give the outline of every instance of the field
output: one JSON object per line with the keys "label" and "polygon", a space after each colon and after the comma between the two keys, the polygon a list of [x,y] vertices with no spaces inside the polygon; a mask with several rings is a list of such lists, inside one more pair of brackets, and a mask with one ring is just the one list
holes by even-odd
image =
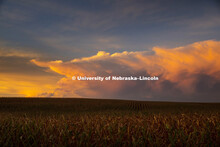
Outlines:
{"label": "field", "polygon": [[0,146],[87,146],[173,146],[220,146],[220,103],[182,103],[160,102],[149,102],[134,101],[112,100],[82,99],[55,99],[49,98],[41,99],[33,98],[29,99],[21,98],[0,98]]}

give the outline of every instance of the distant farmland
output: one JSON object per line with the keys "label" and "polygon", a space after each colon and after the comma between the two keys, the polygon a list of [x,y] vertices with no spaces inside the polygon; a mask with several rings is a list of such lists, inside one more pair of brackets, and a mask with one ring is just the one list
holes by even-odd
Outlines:
{"label": "distant farmland", "polygon": [[160,102],[126,101],[120,100],[81,99],[61,99],[43,98],[39,99],[29,98],[0,98],[0,146],[220,146],[220,103],[182,103]]}

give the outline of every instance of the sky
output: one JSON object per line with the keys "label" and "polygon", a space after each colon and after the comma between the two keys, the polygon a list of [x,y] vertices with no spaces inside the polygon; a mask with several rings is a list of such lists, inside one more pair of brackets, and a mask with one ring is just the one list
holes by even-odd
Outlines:
{"label": "sky", "polygon": [[[220,2],[215,0],[142,0],[39,0],[0,0],[0,97],[79,97],[125,99],[157,101],[187,101],[210,102],[220,102]],[[90,76],[107,76],[111,75],[132,76],[158,76],[160,81],[106,81],[102,82],[94,81],[74,81],[70,78],[75,75]]]}

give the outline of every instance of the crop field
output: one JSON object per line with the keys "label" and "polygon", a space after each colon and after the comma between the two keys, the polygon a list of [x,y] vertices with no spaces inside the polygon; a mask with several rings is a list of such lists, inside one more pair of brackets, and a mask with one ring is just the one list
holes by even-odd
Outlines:
{"label": "crop field", "polygon": [[220,146],[220,103],[183,103],[161,102],[151,102],[133,101],[113,100],[81,99],[29,98],[0,98],[0,147],[17,146],[99,146],[187,146]]}

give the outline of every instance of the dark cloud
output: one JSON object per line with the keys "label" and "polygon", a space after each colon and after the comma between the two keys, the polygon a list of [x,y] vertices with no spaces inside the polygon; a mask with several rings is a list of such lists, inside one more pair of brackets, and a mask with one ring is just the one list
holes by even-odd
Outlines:
{"label": "dark cloud", "polygon": [[4,40],[10,43],[14,47],[26,47],[33,51],[45,54],[53,59],[57,57],[67,60],[78,57],[89,56],[95,54],[97,50],[104,50],[112,53],[118,51],[134,51],[148,49],[156,45],[165,45],[169,47],[183,45],[201,40],[214,39],[219,39],[219,33],[215,33],[219,31],[219,12],[215,10],[217,6],[213,1],[199,1],[177,0],[168,1],[158,0],[154,1],[148,0],[136,0],[120,1],[116,0],[78,1],[70,1],[46,0],[42,1],[28,0],[7,0],[1,5],[5,12],[0,15],[0,40]]}
{"label": "dark cloud", "polygon": [[202,99],[205,101],[209,101],[207,100],[214,101],[218,101],[220,97],[219,98],[220,94],[220,80],[212,76],[204,74],[198,74],[200,75],[196,75],[196,79],[194,85],[195,83],[195,88],[197,95],[198,98],[199,96],[201,100]]}
{"label": "dark cloud", "polygon": [[3,74],[16,74],[36,76],[52,76],[59,75],[53,72],[50,72],[50,74],[47,70],[46,72],[46,68],[38,67],[34,65],[34,64],[30,62],[30,58],[26,57],[15,57],[17,56],[6,57],[0,56],[0,73]]}
{"label": "dark cloud", "polygon": [[1,7],[5,1],[6,0],[0,0],[0,9],[1,11]]}

